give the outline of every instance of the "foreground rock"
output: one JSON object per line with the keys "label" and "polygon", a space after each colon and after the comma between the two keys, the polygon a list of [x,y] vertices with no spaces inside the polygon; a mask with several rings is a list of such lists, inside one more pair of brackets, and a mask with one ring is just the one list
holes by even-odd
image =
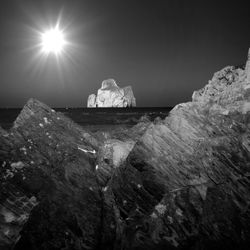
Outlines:
{"label": "foreground rock", "polygon": [[92,107],[90,108],[97,107],[135,107],[136,105],[136,100],[133,93],[131,85],[123,88],[119,88],[114,79],[109,79],[102,82],[102,87],[98,90],[97,95],[97,97],[95,94],[91,94],[88,98],[87,108],[88,107]]}
{"label": "foreground rock", "polygon": [[[143,119],[134,128],[115,131],[109,134],[100,131],[94,134],[87,132],[63,115],[54,111],[44,104],[32,98],[25,106],[14,123],[13,128],[9,131],[5,131],[0,127],[0,215],[0,249],[23,249],[112,249],[116,244],[116,231],[118,219],[115,215],[114,206],[107,203],[104,198],[105,186],[116,168],[124,161],[136,142],[144,132],[150,123],[148,119]],[[107,162],[114,164],[111,168]]]}
{"label": "foreground rock", "polygon": [[102,143],[100,143],[99,149],[97,155],[98,168],[97,175],[100,185],[105,188],[108,182],[112,177],[116,169],[118,168],[126,161],[127,157],[132,150],[137,141],[138,141],[145,132],[148,127],[151,123],[147,117],[142,117],[137,125],[136,125],[130,129],[125,129],[117,131],[111,132]]}
{"label": "foreground rock", "polygon": [[45,105],[31,98],[16,120],[13,128],[8,133],[0,129],[0,164],[1,168],[0,175],[0,249],[10,249],[17,242],[15,249],[95,249],[100,243],[102,224],[102,202],[100,191],[95,172],[96,141],[81,128],[62,115],[55,112]]}
{"label": "foreground rock", "polygon": [[233,67],[227,67],[216,74],[204,89],[193,94],[193,102],[177,105],[166,119],[150,125],[142,137],[133,148],[126,161],[120,168],[116,169],[107,187],[107,199],[115,199],[120,218],[121,249],[249,249],[250,245],[250,150],[249,142],[250,138],[250,84],[247,80],[247,71]]}

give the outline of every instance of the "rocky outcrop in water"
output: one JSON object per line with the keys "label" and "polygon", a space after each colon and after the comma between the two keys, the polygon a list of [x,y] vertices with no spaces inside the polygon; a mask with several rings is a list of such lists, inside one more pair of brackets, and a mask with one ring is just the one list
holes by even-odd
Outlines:
{"label": "rocky outcrop in water", "polygon": [[89,95],[87,103],[87,107],[92,108],[96,107],[96,95],[94,94],[90,94],[92,95]]}
{"label": "rocky outcrop in water", "polygon": [[90,108],[97,107],[135,107],[136,105],[136,100],[133,93],[131,85],[123,88],[119,88],[114,79],[107,79],[109,80],[104,80],[102,83],[102,87],[98,90],[97,95],[96,97],[95,94],[91,94],[88,98],[87,107],[92,107]]}
{"label": "rocky outcrop in water", "polygon": [[248,56],[245,69],[247,78],[247,82],[250,83],[250,49],[249,47]]}

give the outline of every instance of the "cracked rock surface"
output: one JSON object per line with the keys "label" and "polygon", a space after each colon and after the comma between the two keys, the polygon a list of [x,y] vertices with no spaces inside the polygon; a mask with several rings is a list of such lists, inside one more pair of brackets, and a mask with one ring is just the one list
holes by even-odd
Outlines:
{"label": "cracked rock surface", "polygon": [[[247,249],[250,245],[250,149],[249,145],[250,139],[249,84],[246,80],[246,73],[241,69],[230,67],[215,74],[212,80],[203,90],[198,92],[201,96],[192,102],[177,105],[164,120],[152,123],[133,148],[126,161],[120,168],[116,170],[109,185],[122,219],[122,246],[126,249],[215,249],[223,248],[230,249]],[[219,91],[215,91],[215,82]],[[211,93],[216,97],[211,100]],[[231,77],[234,75],[241,75],[241,77]]]}
{"label": "cracked rock surface", "polygon": [[[93,154],[96,141],[81,128],[65,117],[36,100],[31,99],[25,106],[16,120],[12,129],[6,133],[1,129],[0,144],[0,156],[1,168],[0,177],[1,181],[0,186],[0,249],[10,249],[17,242],[15,249],[92,249],[98,245],[101,225],[102,202],[100,192],[95,173],[95,158]],[[85,149],[86,153],[78,149],[79,148]]]}

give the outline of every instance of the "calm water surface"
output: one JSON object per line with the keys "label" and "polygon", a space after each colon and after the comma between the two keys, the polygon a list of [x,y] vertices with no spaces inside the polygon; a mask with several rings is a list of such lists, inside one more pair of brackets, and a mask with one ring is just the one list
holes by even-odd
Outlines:
{"label": "calm water surface", "polygon": [[[60,112],[64,114],[80,125],[84,127],[101,128],[110,127],[119,125],[130,126],[136,124],[141,117],[146,115],[151,119],[149,120],[154,120],[156,117],[165,118],[168,114],[171,109],[170,107],[162,108],[163,107],[158,108],[154,107],[155,108],[55,108],[55,110]],[[5,129],[9,129],[12,125],[19,113],[20,113],[21,109],[9,109],[0,109],[0,126]]]}

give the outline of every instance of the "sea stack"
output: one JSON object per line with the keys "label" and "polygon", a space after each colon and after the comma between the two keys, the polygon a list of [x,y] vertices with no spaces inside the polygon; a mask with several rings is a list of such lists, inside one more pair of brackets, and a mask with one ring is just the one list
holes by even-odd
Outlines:
{"label": "sea stack", "polygon": [[249,47],[248,54],[248,58],[246,63],[245,70],[247,78],[247,83],[250,83],[250,49]]}
{"label": "sea stack", "polygon": [[119,87],[114,79],[107,79],[102,82],[102,85],[100,89],[98,89],[97,95],[93,94],[91,94],[88,98],[87,107],[93,108],[94,107],[135,107],[136,105],[136,100],[133,93],[132,88],[131,86],[127,86],[123,88]]}

